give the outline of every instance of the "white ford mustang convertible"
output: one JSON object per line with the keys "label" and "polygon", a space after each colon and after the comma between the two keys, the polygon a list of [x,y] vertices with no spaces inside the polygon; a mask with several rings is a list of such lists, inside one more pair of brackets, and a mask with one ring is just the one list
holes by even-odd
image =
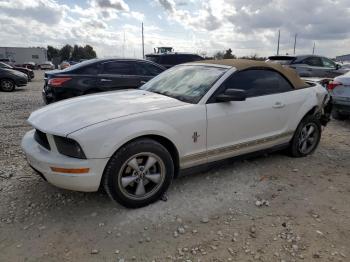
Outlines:
{"label": "white ford mustang convertible", "polygon": [[78,97],[46,106],[32,113],[27,121],[35,128],[23,136],[22,145],[29,165],[51,184],[66,189],[82,191],[97,191],[99,187],[103,186],[111,198],[127,207],[139,207],[147,205],[161,198],[177,174],[186,170],[236,156],[264,150],[287,148],[292,156],[301,157],[312,153],[318,145],[321,135],[321,125],[325,125],[329,120],[329,95],[321,85],[303,82],[293,70],[274,64],[245,60],[210,60],[180,65],[163,72],[137,90],[125,90]]}

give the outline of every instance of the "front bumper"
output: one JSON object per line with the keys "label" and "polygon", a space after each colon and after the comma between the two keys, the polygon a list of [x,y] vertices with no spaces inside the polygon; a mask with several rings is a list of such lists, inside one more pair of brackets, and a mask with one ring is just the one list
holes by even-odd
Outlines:
{"label": "front bumper", "polygon": [[17,87],[18,85],[18,87],[27,85],[28,81],[28,79],[22,78],[19,78],[15,79],[15,83]]}
{"label": "front bumper", "polygon": [[[54,141],[50,139],[49,140],[52,150],[47,150],[36,142],[34,138],[34,134],[35,130],[31,130],[25,134],[22,140],[22,147],[25,153],[28,162],[31,167],[43,175],[48,182],[58,187],[75,191],[92,192],[97,191],[100,185],[101,178],[105,167],[109,159],[78,159],[62,155],[57,152],[55,145],[51,145]],[[56,167],[68,169],[90,168],[87,173],[79,174],[71,174],[55,172],[51,170],[51,167]]]}

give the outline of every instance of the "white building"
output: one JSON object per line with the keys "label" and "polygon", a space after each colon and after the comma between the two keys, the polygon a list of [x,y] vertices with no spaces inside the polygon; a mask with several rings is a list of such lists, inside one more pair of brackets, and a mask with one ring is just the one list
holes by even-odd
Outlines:
{"label": "white building", "polygon": [[22,64],[28,62],[34,62],[38,64],[39,64],[43,63],[48,60],[47,57],[47,51],[45,48],[37,47],[0,47],[0,59],[7,58],[9,58],[14,61],[15,64]]}

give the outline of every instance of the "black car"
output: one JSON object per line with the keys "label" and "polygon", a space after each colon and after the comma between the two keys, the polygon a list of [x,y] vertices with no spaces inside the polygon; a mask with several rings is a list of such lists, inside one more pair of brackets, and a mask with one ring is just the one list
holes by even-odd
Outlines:
{"label": "black car", "polygon": [[165,68],[150,61],[135,59],[91,59],[69,67],[63,70],[56,70],[45,72],[45,83],[43,91],[43,97],[46,104],[77,96],[99,92],[133,88],[138,88],[152,78],[165,70]]}
{"label": "black car", "polygon": [[34,71],[30,69],[22,67],[16,66],[11,66],[3,62],[0,62],[0,68],[10,69],[18,71],[24,73],[28,76],[28,81],[32,81],[30,80],[33,79],[35,75],[34,76]]}
{"label": "black car", "polygon": [[165,68],[169,68],[176,65],[189,62],[199,61],[204,60],[204,58],[196,54],[184,53],[155,53],[153,54],[147,54],[146,57],[147,60],[152,61],[165,67]]}
{"label": "black car", "polygon": [[288,66],[296,70],[301,77],[320,77],[333,78],[337,76],[341,75],[347,72],[347,70],[342,69],[341,66],[330,59],[325,57],[314,55],[299,55],[297,56],[270,56],[267,61],[269,62],[273,62]]}
{"label": "black car", "polygon": [[24,86],[28,83],[28,79],[27,75],[21,72],[10,69],[2,68],[0,68],[0,89],[1,91],[10,92],[14,91],[16,86],[21,87],[19,86]]}

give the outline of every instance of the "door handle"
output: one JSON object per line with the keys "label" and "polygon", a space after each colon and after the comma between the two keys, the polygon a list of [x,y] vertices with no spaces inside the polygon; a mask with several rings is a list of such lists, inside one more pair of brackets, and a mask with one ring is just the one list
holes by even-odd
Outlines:
{"label": "door handle", "polygon": [[105,79],[103,78],[99,81],[104,82],[111,82],[113,80],[109,79]]}
{"label": "door handle", "polygon": [[276,102],[273,106],[273,108],[277,108],[276,109],[280,108],[284,108],[285,106],[286,105],[280,102]]}
{"label": "door handle", "polygon": [[146,83],[148,81],[141,80],[140,83],[142,85]]}

